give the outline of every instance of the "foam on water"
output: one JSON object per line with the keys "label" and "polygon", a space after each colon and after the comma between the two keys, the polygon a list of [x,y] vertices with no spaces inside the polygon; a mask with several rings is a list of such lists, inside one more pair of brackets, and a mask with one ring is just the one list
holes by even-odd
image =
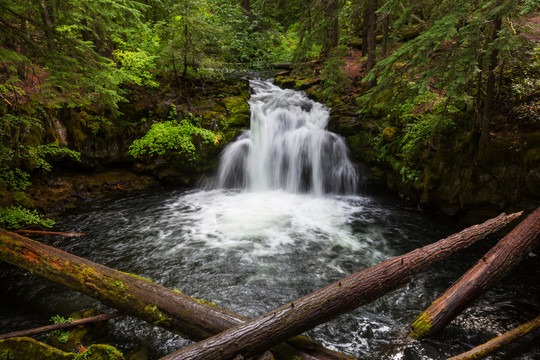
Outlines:
{"label": "foam on water", "polygon": [[377,249],[374,243],[375,239],[365,234],[361,238],[354,234],[350,224],[352,215],[362,211],[363,204],[367,199],[355,196],[356,202],[345,201],[346,197],[318,197],[306,194],[292,194],[281,190],[262,192],[243,192],[221,190],[195,191],[181,197],[169,204],[168,215],[161,219],[160,227],[166,229],[172,226],[183,228],[184,238],[170,249],[170,253],[196,247],[201,248],[242,251],[245,261],[253,261],[263,256],[274,256],[317,246],[328,248],[335,246],[357,253],[361,250],[376,260],[385,257]]}

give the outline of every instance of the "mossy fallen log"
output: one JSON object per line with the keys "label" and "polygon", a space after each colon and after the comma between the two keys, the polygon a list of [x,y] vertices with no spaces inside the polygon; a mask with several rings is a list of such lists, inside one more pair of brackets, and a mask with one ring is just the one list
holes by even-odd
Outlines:
{"label": "mossy fallen log", "polygon": [[447,360],[475,360],[484,358],[495,352],[501,348],[526,335],[531,333],[540,327],[540,316],[531,321],[521,325],[514,329],[505,333],[502,335],[492,339],[491,340],[468,351],[459,355],[450,358]]}
{"label": "mossy fallen log", "polygon": [[409,336],[417,340],[434,335],[440,331],[476,299],[496,284],[516,266],[540,243],[540,208],[538,208],[502,239],[453,285],[414,320],[409,329]]}
{"label": "mossy fallen log", "polygon": [[163,358],[163,360],[222,360],[233,359],[238,356],[246,358],[259,354],[295,335],[301,333],[374,300],[406,284],[412,274],[423,270],[505,226],[521,214],[505,215],[501,215],[482,224],[473,226],[440,241],[415,250],[401,256],[397,256],[367,269],[347,277],[315,292],[270,311],[265,314],[198,343],[193,344]]}
{"label": "mossy fallen log", "polygon": [[[0,260],[26,269],[34,273],[92,297],[109,306],[118,309],[124,314],[133,316],[193,340],[201,340],[247,321],[248,318],[169,289],[133,274],[124,273],[10,232],[0,229]],[[304,337],[296,337],[288,340],[288,344],[276,345],[275,352],[282,354],[281,359],[293,359],[296,355],[302,359],[317,359],[321,360],[350,359],[354,358],[326,348]]]}

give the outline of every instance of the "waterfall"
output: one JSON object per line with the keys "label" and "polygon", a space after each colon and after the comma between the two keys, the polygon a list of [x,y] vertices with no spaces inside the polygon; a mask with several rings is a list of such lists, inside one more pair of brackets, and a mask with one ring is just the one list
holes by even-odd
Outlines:
{"label": "waterfall", "polygon": [[329,117],[329,109],[323,105],[309,99],[303,92],[281,89],[268,81],[252,80],[250,83],[253,94],[249,102],[251,111],[251,127],[225,149],[221,156],[220,166],[218,172],[218,187],[223,188],[239,188],[254,191],[266,191],[279,189],[292,193],[308,193],[320,196],[329,193],[341,193],[350,194],[355,192],[357,187],[355,166],[349,160],[346,144],[342,137],[325,130]]}

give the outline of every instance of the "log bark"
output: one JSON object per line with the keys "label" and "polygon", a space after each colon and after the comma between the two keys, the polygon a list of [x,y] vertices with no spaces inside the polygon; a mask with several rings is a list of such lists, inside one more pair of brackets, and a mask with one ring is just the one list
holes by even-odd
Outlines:
{"label": "log bark", "polygon": [[383,295],[404,285],[409,281],[411,275],[425,269],[467,246],[502,228],[521,214],[502,215],[481,224],[470,227],[445,239],[418,249],[401,256],[397,256],[377,265],[347,277],[313,293],[300,298],[249,321],[208,339],[184,348],[163,358],[167,360],[219,360],[234,359],[238,354],[246,358],[260,353],[285,340],[365,304],[369,303]]}
{"label": "log bark", "polygon": [[49,325],[31,329],[13,332],[8,333],[0,335],[0,340],[15,337],[25,337],[42,333],[47,332],[68,328],[86,324],[109,320],[109,319],[117,317],[122,315],[117,312],[115,313],[107,313],[72,321]]}
{"label": "log bark", "polygon": [[495,352],[501,348],[522,337],[532,332],[540,327],[540,316],[533,320],[522,325],[508,332],[470,350],[462,354],[450,358],[447,360],[471,360],[484,358]]}
{"label": "log bark", "polygon": [[440,331],[477,298],[497,283],[515,267],[526,256],[540,243],[540,206],[501,240],[452,286],[440,297],[436,300],[410,325],[409,336],[417,340],[434,335]]}
{"label": "log bark", "polygon": [[[133,274],[124,273],[90,261],[13,233],[0,229],[0,260],[26,269],[34,273],[83,293],[119,310],[124,314],[136,317],[192,340],[200,340],[208,337],[245,322],[248,318],[169,289]],[[277,354],[293,354],[303,359],[333,360],[354,358],[326,348],[304,337],[296,337],[288,340],[288,344],[282,344],[271,350]]]}

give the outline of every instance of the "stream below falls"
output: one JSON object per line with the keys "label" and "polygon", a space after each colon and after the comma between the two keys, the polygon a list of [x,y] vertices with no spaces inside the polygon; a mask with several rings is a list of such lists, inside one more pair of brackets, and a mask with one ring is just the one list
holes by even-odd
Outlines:
{"label": "stream below falls", "polygon": [[[218,173],[212,182],[193,190],[166,189],[117,195],[98,200],[87,200],[56,225],[61,231],[82,232],[88,236],[71,238],[46,237],[38,240],[66,251],[113,268],[145,277],[165,286],[247,316],[256,316],[370,266],[438,240],[462,229],[462,225],[408,208],[393,196],[381,194],[365,194],[359,191],[357,168],[347,159],[347,149],[342,138],[325,130],[329,109],[304,97],[304,93],[280,89],[267,82],[253,81],[251,102],[252,126],[224,151]],[[537,256],[531,254],[511,275],[473,304],[438,336],[427,341],[397,340],[401,331],[435,299],[481,257],[499,239],[494,236],[413,277],[410,284],[365,306],[309,331],[308,336],[330,348],[365,359],[443,359],[460,353],[535,317],[540,313],[540,268]],[[93,299],[24,271],[10,268],[0,273],[0,333],[46,325],[53,315],[69,316],[71,312],[93,307],[111,311]],[[191,343],[180,337],[136,319],[126,317],[110,320],[108,342],[127,353],[145,341],[151,345],[151,358],[156,359]],[[539,359],[540,350],[533,337],[496,355],[493,359]]]}

